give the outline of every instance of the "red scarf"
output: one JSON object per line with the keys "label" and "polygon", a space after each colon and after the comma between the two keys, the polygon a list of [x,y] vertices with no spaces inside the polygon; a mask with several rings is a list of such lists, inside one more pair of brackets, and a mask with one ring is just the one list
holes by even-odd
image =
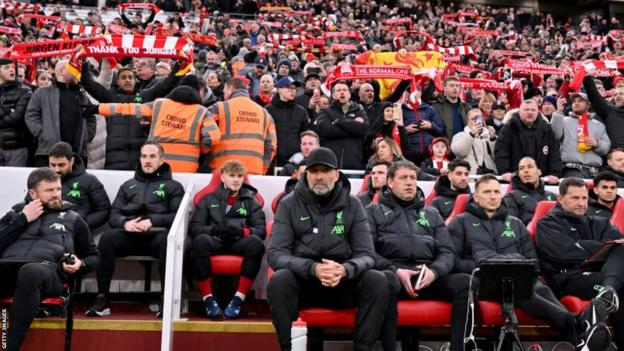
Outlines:
{"label": "red scarf", "polygon": [[265,95],[260,91],[258,96],[259,98],[263,104],[263,106],[265,106],[269,104],[271,102],[272,96],[271,94]]}

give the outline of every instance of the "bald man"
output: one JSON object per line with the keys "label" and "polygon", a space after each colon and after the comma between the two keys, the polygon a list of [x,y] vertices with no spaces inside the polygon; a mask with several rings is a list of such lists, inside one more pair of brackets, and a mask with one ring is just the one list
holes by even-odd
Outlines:
{"label": "bald man", "polygon": [[365,150],[364,158],[367,160],[374,151],[371,147],[373,139],[382,131],[384,111],[386,107],[393,106],[388,102],[375,101],[375,94],[373,86],[369,83],[364,83],[359,87],[358,92],[359,100],[367,114],[370,127],[367,132],[366,139],[364,144]]}
{"label": "bald man", "polygon": [[33,95],[26,108],[25,119],[26,124],[31,133],[38,139],[38,145],[35,154],[35,166],[40,167],[48,166],[48,152],[51,146],[60,141],[67,142],[83,159],[87,165],[87,143],[91,141],[95,135],[96,129],[96,120],[94,115],[86,112],[84,106],[89,105],[86,95],[81,90],[75,77],[66,70],[67,60],[60,60],[55,67],[55,79],[50,86],[38,89]]}

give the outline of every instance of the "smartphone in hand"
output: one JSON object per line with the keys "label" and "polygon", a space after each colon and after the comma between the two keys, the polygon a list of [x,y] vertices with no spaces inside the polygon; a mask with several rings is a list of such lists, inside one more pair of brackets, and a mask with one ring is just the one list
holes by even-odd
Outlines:
{"label": "smartphone in hand", "polygon": [[420,267],[420,273],[416,276],[417,275],[412,276],[412,279],[413,287],[415,290],[419,290],[420,285],[424,277],[426,267],[423,263]]}

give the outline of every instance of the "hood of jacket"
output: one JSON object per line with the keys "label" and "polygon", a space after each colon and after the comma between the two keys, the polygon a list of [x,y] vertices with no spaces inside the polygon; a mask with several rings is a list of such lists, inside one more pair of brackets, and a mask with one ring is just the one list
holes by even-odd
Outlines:
{"label": "hood of jacket", "polygon": [[527,193],[531,193],[535,191],[536,191],[541,194],[544,194],[545,190],[545,183],[540,178],[538,187],[536,189],[532,184],[528,183],[523,183],[517,173],[513,174],[511,182],[512,190],[519,190]]}
{"label": "hood of jacket", "polygon": [[202,102],[201,96],[199,95],[198,91],[188,86],[178,86],[171,91],[166,97],[174,101],[185,104],[201,104]]}
{"label": "hood of jacket", "polygon": [[85,168],[84,163],[81,157],[75,153],[74,154],[74,162],[71,173],[66,176],[62,180],[63,182],[69,180],[76,178],[86,173],[86,169]]}
{"label": "hood of jacket", "polygon": [[464,189],[460,189],[456,190],[451,189],[451,183],[449,177],[445,175],[439,177],[436,183],[434,188],[438,196],[443,196],[447,197],[454,198],[461,194],[470,194],[470,188],[469,186]]}
{"label": "hood of jacket", "polygon": [[142,169],[140,163],[136,168],[134,177],[137,181],[142,182],[161,181],[168,180],[172,180],[172,172],[169,164],[165,162],[154,172],[150,174],[146,174]]}
{"label": "hood of jacket", "polygon": [[[322,213],[337,210],[346,206],[351,188],[348,178],[340,171],[339,177],[333,189],[328,196],[330,197],[325,206],[320,209]],[[295,187],[294,191],[303,201],[308,206],[319,205],[318,197],[312,192],[308,185],[306,173],[303,173],[300,177]]]}
{"label": "hood of jacket", "polygon": [[[397,202],[395,197],[391,191],[386,185],[381,191],[379,197],[378,202],[391,208],[401,208],[402,206]],[[414,209],[418,210],[422,209],[425,205],[424,201],[425,199],[424,194],[421,189],[417,187],[417,192],[415,197],[411,201],[409,205],[404,209]]]}
{"label": "hood of jacket", "polygon": [[508,213],[507,208],[504,202],[501,202],[501,205],[494,215],[495,216],[489,217],[484,209],[475,202],[471,196],[468,202],[465,211],[473,215],[482,220],[503,220],[507,217]]}

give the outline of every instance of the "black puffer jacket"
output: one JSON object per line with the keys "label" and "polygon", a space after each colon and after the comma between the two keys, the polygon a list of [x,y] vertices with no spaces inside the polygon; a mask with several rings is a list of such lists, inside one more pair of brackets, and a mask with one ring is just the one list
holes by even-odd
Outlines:
{"label": "black puffer jacket", "polygon": [[[363,148],[365,139],[369,125],[366,113],[360,104],[351,102],[346,113],[343,113],[342,107],[338,101],[334,101],[328,108],[321,110],[315,122],[317,131],[321,139],[321,145],[330,149],[336,154],[338,161],[338,168],[343,169],[350,169],[357,170],[364,169]],[[364,124],[354,120],[358,117],[364,118]]]}
{"label": "black puffer jacket", "polygon": [[263,239],[266,237],[266,224],[265,215],[260,204],[256,199],[257,190],[248,184],[243,184],[235,203],[234,203],[226,214],[227,198],[230,192],[222,186],[218,187],[216,191],[208,194],[200,200],[196,208],[189,225],[189,235],[193,238],[201,234],[213,235],[212,230],[215,226],[233,225],[239,227],[248,229],[250,235],[256,235]]}
{"label": "black puffer jacket", "polygon": [[561,176],[562,168],[559,139],[555,135],[550,125],[547,121],[539,117],[531,127],[527,127],[520,119],[519,114],[515,113],[512,118],[501,130],[497,138],[495,148],[495,156],[496,168],[500,174],[517,171],[519,161],[524,157],[528,156],[533,158],[545,177],[547,175]]}
{"label": "black puffer jacket", "polygon": [[32,137],[25,124],[24,118],[26,109],[32,93],[31,89],[24,85],[18,82],[8,82],[10,83],[0,84],[0,149],[5,150],[9,150],[27,147]]}
{"label": "black puffer jacket", "polygon": [[62,179],[62,197],[64,201],[71,202],[74,206],[72,209],[78,213],[87,223],[92,230],[106,223],[108,219],[111,206],[110,201],[106,193],[102,184],[95,175],[86,173],[82,158],[75,154],[73,168],[71,173]]}
{"label": "black puffer jacket", "polygon": [[481,260],[494,258],[505,259],[532,259],[537,258],[533,244],[525,226],[518,218],[508,215],[506,207],[504,203],[491,219],[478,204],[470,200],[464,213],[457,216],[450,223],[448,227],[457,255],[455,263],[455,272],[471,273],[478,265]]}
{"label": "black puffer jacket", "polygon": [[[25,202],[15,205],[0,221],[0,260],[21,260],[37,262],[47,262],[52,265],[57,265],[66,253],[74,253],[85,265],[83,272],[93,271],[99,262],[99,254],[92,238],[88,225],[77,213],[72,210],[72,203],[63,202],[61,209],[57,210],[46,209],[40,217],[29,224],[25,215],[21,213],[23,207],[32,200],[28,196]],[[62,272],[60,265],[56,268]]]}
{"label": "black puffer jacket", "polygon": [[536,237],[536,244],[541,266],[549,281],[557,286],[563,285],[573,273],[581,270],[580,264],[585,260],[605,242],[622,238],[618,230],[610,224],[608,219],[592,216],[578,216],[565,210],[558,204],[545,217],[538,222]]}
{"label": "black puffer jacket", "polygon": [[461,194],[470,194],[471,191],[469,186],[464,189],[456,190],[451,189],[451,184],[449,179],[447,175],[439,177],[434,187],[436,193],[436,197],[434,198],[430,204],[430,206],[438,210],[445,221],[448,218],[452,212],[457,196]]}
{"label": "black puffer jacket", "polygon": [[355,278],[365,271],[374,267],[374,249],[365,212],[359,200],[350,194],[350,185],[346,176],[341,173],[339,179],[323,205],[319,203],[319,198],[310,191],[305,174],[301,176],[295,187],[294,191],[282,199],[275,215],[272,230],[267,249],[268,264],[275,270],[289,269],[299,276],[308,279],[313,278],[315,264],[324,258],[333,260],[344,265],[347,272],[347,279]]}
{"label": "black puffer jacket", "polygon": [[[589,204],[586,215],[591,216],[596,216],[605,218],[610,219],[613,213],[613,209],[603,205],[599,202],[597,196],[594,191],[589,190]],[[614,205],[619,201],[621,197],[617,195],[615,200]]]}
{"label": "black puffer jacket", "polygon": [[504,201],[508,208],[508,213],[513,216],[520,218],[525,225],[529,223],[533,217],[538,201],[556,201],[557,197],[555,193],[545,190],[544,182],[540,180],[539,186],[536,189],[532,184],[522,183],[518,175],[514,174],[512,178],[512,191],[504,196]]}
{"label": "black puffer jacket", "polygon": [[153,227],[165,228],[169,228],[172,224],[181,201],[184,194],[184,189],[180,183],[172,179],[172,174],[170,166],[165,162],[161,167],[152,174],[145,174],[139,166],[135,172],[134,178],[123,183],[112,205],[111,213],[109,223],[112,228],[123,228],[124,223],[129,220],[139,217],[151,220]]}
{"label": "black puffer jacket", "polygon": [[300,151],[299,137],[301,132],[309,129],[309,119],[306,110],[293,101],[284,102],[279,98],[278,94],[274,95],[270,104],[266,106],[266,109],[274,120],[276,131],[278,148],[275,160],[277,166],[281,166],[288,162],[289,158]]}
{"label": "black puffer jacket", "polygon": [[438,211],[428,206],[424,206],[424,197],[417,195],[410,205],[406,207],[401,206],[391,192],[387,189],[379,195],[379,203],[369,205],[366,209],[368,215],[370,228],[376,250],[376,268],[380,270],[389,269],[393,271],[399,268],[415,269],[417,265],[424,264],[436,273],[436,278],[447,274],[453,269],[455,257],[453,245],[449,236],[448,231]]}

